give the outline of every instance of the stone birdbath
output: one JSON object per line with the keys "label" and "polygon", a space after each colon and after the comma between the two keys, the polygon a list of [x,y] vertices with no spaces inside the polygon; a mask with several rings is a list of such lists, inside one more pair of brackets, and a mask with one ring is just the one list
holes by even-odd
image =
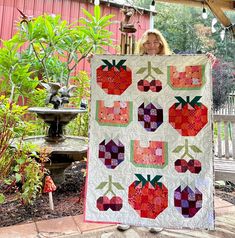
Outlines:
{"label": "stone birdbath", "polygon": [[95,4],[93,14],[82,8],[84,16],[79,19],[79,23],[68,24],[58,16],[45,14],[42,16],[30,18],[24,12],[20,11],[21,19],[19,26],[20,32],[19,36],[20,42],[23,41],[27,50],[24,51],[23,61],[27,60],[32,74],[30,76],[37,78],[41,85],[48,90],[47,104],[52,104],[53,108],[47,107],[35,108],[29,108],[29,112],[36,113],[38,117],[42,118],[48,126],[48,130],[47,135],[27,138],[26,141],[32,142],[42,147],[48,147],[51,152],[50,161],[47,165],[51,172],[51,176],[56,184],[63,182],[63,170],[74,161],[79,160],[86,156],[87,144],[86,138],[78,137],[73,137],[64,135],[64,127],[79,114],[87,111],[83,108],[68,108],[63,105],[68,104],[72,91],[76,87],[69,82],[78,82],[79,86],[84,87],[82,82],[86,82],[85,78],[76,73],[77,66],[91,53],[97,53],[103,46],[113,46],[111,38],[111,32],[105,28],[112,23],[110,19],[114,16],[110,15],[103,16],[99,6]]}
{"label": "stone birdbath", "polygon": [[57,185],[63,183],[64,179],[64,171],[72,162],[77,161],[81,161],[86,156],[87,148],[88,148],[87,141],[85,137],[74,136],[70,136],[64,135],[64,127],[79,114],[88,111],[83,108],[78,109],[74,108],[67,108],[63,107],[65,103],[68,103],[71,95],[71,90],[76,87],[72,86],[71,85],[68,89],[59,85],[58,83],[41,83],[46,88],[48,92],[47,103],[53,104],[53,108],[45,107],[32,107],[28,109],[29,112],[36,113],[38,117],[42,119],[48,126],[48,131],[47,135],[29,137],[25,139],[26,142],[30,142],[37,145],[41,148],[47,148],[50,152],[50,162],[46,163],[46,167],[50,170],[52,178]]}

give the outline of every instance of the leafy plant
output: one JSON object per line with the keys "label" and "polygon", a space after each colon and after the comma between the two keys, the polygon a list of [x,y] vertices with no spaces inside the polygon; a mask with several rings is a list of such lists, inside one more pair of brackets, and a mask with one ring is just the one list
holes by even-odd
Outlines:
{"label": "leafy plant", "polygon": [[11,140],[17,137],[22,137],[26,127],[26,125],[23,121],[23,116],[26,112],[27,107],[17,105],[6,98],[2,95],[1,97],[0,95],[0,119],[1,117],[0,124],[0,157],[1,159],[7,156],[6,155],[5,153],[9,148],[11,144]]}
{"label": "leafy plant", "polygon": [[11,151],[11,161],[12,163],[8,175],[4,178],[5,188],[5,192],[9,191],[15,191],[16,195],[21,201],[24,204],[32,204],[38,195],[41,191],[42,187],[42,182],[45,172],[46,174],[46,170],[44,167],[44,162],[48,161],[49,151],[45,160],[42,159],[44,158],[41,154],[40,150],[31,144],[21,143],[15,146],[14,150]]}
{"label": "leafy plant", "polygon": [[[20,147],[17,147],[15,152],[11,151],[10,156],[11,154],[11,159],[8,174],[5,174],[5,178],[3,180],[3,174],[0,179],[1,185],[1,192],[0,197],[2,198],[0,203],[5,201],[5,195],[9,192],[14,192],[16,197],[16,198],[20,199],[23,204],[32,204],[37,196],[40,194],[42,187],[42,181],[44,176],[45,170],[41,163],[36,162],[33,155],[36,154],[36,150],[32,151],[30,145],[27,149],[24,145],[24,148]],[[1,160],[0,165],[0,170],[3,171],[4,169],[4,164],[1,163],[5,160]]]}
{"label": "leafy plant", "polygon": [[89,102],[90,98],[90,78],[87,72],[85,71],[80,71],[77,76],[73,78],[74,81],[76,85],[80,85],[79,86],[75,92],[74,91],[74,96],[75,97],[71,98],[71,103],[78,107],[81,105],[82,101],[83,98],[86,105]]}
{"label": "leafy plant", "polygon": [[[86,18],[81,18],[79,27],[74,23],[69,25],[58,16],[50,16],[46,15],[40,16],[34,19],[24,19],[18,25],[18,32],[8,41],[3,41],[3,46],[0,50],[0,95],[4,94],[6,96],[0,96],[0,203],[4,202],[7,191],[15,191],[17,196],[20,198],[23,204],[31,204],[39,193],[41,192],[42,180],[45,173],[44,162],[48,159],[49,151],[45,148],[40,150],[32,145],[23,143],[23,138],[27,135],[35,134],[35,130],[40,134],[43,129],[39,120],[34,121],[33,125],[25,121],[26,115],[27,107],[17,105],[20,97],[24,100],[22,104],[44,106],[44,101],[46,97],[45,89],[41,88],[40,81],[45,83],[52,82],[59,83],[60,87],[69,87],[71,81],[76,82],[79,86],[75,94],[77,98],[72,102],[79,107],[83,97],[89,102],[89,77],[84,71],[77,75],[75,70],[80,62],[90,53],[98,52],[104,47],[110,45],[112,41],[110,37],[112,33],[105,29],[111,22],[112,15],[105,16],[101,16],[99,6],[95,6],[94,11],[94,16],[87,11],[83,10]],[[79,120],[79,133],[87,136],[88,130],[88,112],[77,120]],[[78,132],[76,125],[74,123],[73,133]],[[12,144],[17,139],[18,143]]]}
{"label": "leafy plant", "polygon": [[78,107],[81,105],[87,108],[89,111],[78,115],[74,120],[70,122],[66,129],[67,129],[67,133],[73,135],[78,135],[88,137],[88,132],[89,116],[89,112],[90,92],[90,79],[86,71],[80,71],[77,77],[73,79],[76,81],[74,82],[79,85],[78,89],[74,92],[74,96],[75,97],[71,98],[71,103],[76,106],[74,107]]}
{"label": "leafy plant", "polygon": [[[37,163],[35,159],[41,160],[43,158],[37,150],[33,145],[22,143],[22,139],[26,131],[28,131],[28,124],[22,120],[26,112],[27,107],[18,105],[12,102],[4,96],[0,96],[0,101],[0,185],[1,189],[0,198],[0,202],[4,202],[4,194],[13,189],[24,204],[32,203],[41,188],[42,180],[45,170],[42,163]],[[12,143],[14,138],[14,144]]]}
{"label": "leafy plant", "polygon": [[94,6],[94,16],[83,8],[83,11],[86,17],[79,20],[80,25],[75,25],[75,23],[68,25],[66,21],[61,20],[60,16],[54,16],[46,15],[40,16],[32,20],[30,19],[26,19],[19,24],[19,32],[18,36],[20,40],[28,44],[28,48],[22,53],[22,60],[25,62],[32,62],[31,68],[40,75],[40,78],[45,82],[51,82],[58,83],[62,86],[69,87],[70,81],[76,81],[77,77],[75,70],[78,64],[90,53],[95,53],[104,47],[102,46],[111,46],[112,41],[110,37],[112,33],[104,28],[111,24],[110,20],[114,15],[101,16],[100,10],[100,6]]}
{"label": "leafy plant", "polygon": [[0,75],[1,79],[0,90],[1,92],[5,92],[6,95],[10,97],[10,100],[17,102],[20,95],[24,97],[25,96],[29,97],[34,90],[38,84],[38,80],[37,77],[33,78],[31,76],[32,72],[30,72],[30,61],[26,63],[22,64],[19,51],[20,48],[23,44],[23,42],[19,40],[17,35],[8,41],[3,41],[3,48],[0,49]]}
{"label": "leafy plant", "polygon": [[112,23],[110,20],[114,15],[101,16],[100,10],[100,6],[94,6],[94,15],[83,9],[85,17],[80,19],[80,25],[76,25],[76,22],[69,25],[58,16],[43,15],[33,19],[24,18],[18,25],[18,32],[8,41],[3,41],[3,48],[0,49],[0,76],[1,78],[0,91],[5,92],[10,98],[16,102],[20,96],[26,97],[31,99],[35,102],[39,93],[38,89],[39,79],[45,82],[54,82],[59,83],[63,86],[68,87],[71,81],[77,77],[75,70],[80,62],[90,53],[95,53],[100,51],[105,46],[111,46],[112,41],[111,38],[112,32],[104,29]]}

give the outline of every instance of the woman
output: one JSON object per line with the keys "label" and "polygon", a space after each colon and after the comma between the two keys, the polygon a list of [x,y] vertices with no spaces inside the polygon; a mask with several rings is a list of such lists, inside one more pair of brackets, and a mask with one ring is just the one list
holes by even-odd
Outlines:
{"label": "woman", "polygon": [[148,30],[143,34],[138,43],[136,54],[143,55],[171,55],[171,51],[170,50],[167,42],[161,33],[161,32],[156,29],[152,29],[154,30]]}
{"label": "woman", "polygon": [[[136,54],[143,55],[149,55],[153,56],[158,55],[170,55],[171,53],[167,42],[159,30],[154,29],[152,30],[148,30],[143,34],[138,43],[137,49],[136,50]],[[122,231],[128,230],[130,227],[130,225],[120,224],[118,226],[117,224],[117,229],[121,230]],[[152,227],[148,229],[150,232],[155,233],[162,231],[162,228]]]}

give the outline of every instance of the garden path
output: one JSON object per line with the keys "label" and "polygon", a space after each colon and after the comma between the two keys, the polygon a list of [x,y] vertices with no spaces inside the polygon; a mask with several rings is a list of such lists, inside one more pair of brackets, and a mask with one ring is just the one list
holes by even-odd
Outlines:
{"label": "garden path", "polygon": [[114,225],[93,223],[85,223],[83,220],[83,215],[65,217],[56,219],[40,221],[21,225],[18,225],[0,228],[0,238],[81,238],[79,237],[88,238],[143,238],[141,237],[150,238],[158,237],[165,238],[186,238],[190,237],[201,238],[219,238],[217,237],[230,238],[235,237],[235,219],[234,215],[235,211],[235,205],[225,201],[215,196],[216,231],[181,230],[166,229],[157,235],[148,232],[147,228],[139,227],[134,227],[124,232],[118,231]]}

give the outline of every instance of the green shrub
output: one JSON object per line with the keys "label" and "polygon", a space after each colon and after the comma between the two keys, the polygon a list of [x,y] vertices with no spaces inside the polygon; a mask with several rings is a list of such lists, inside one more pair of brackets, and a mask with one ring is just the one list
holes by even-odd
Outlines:
{"label": "green shrub", "polygon": [[[4,193],[10,190],[14,190],[17,196],[21,199],[24,204],[32,203],[41,189],[42,184],[42,180],[45,170],[43,166],[42,156],[35,146],[29,144],[21,143],[28,130],[28,123],[22,119],[27,111],[27,107],[18,105],[12,102],[4,96],[0,96],[0,101],[0,174],[0,188],[1,186],[0,202],[4,202]],[[35,159],[40,160],[39,164]]]}

